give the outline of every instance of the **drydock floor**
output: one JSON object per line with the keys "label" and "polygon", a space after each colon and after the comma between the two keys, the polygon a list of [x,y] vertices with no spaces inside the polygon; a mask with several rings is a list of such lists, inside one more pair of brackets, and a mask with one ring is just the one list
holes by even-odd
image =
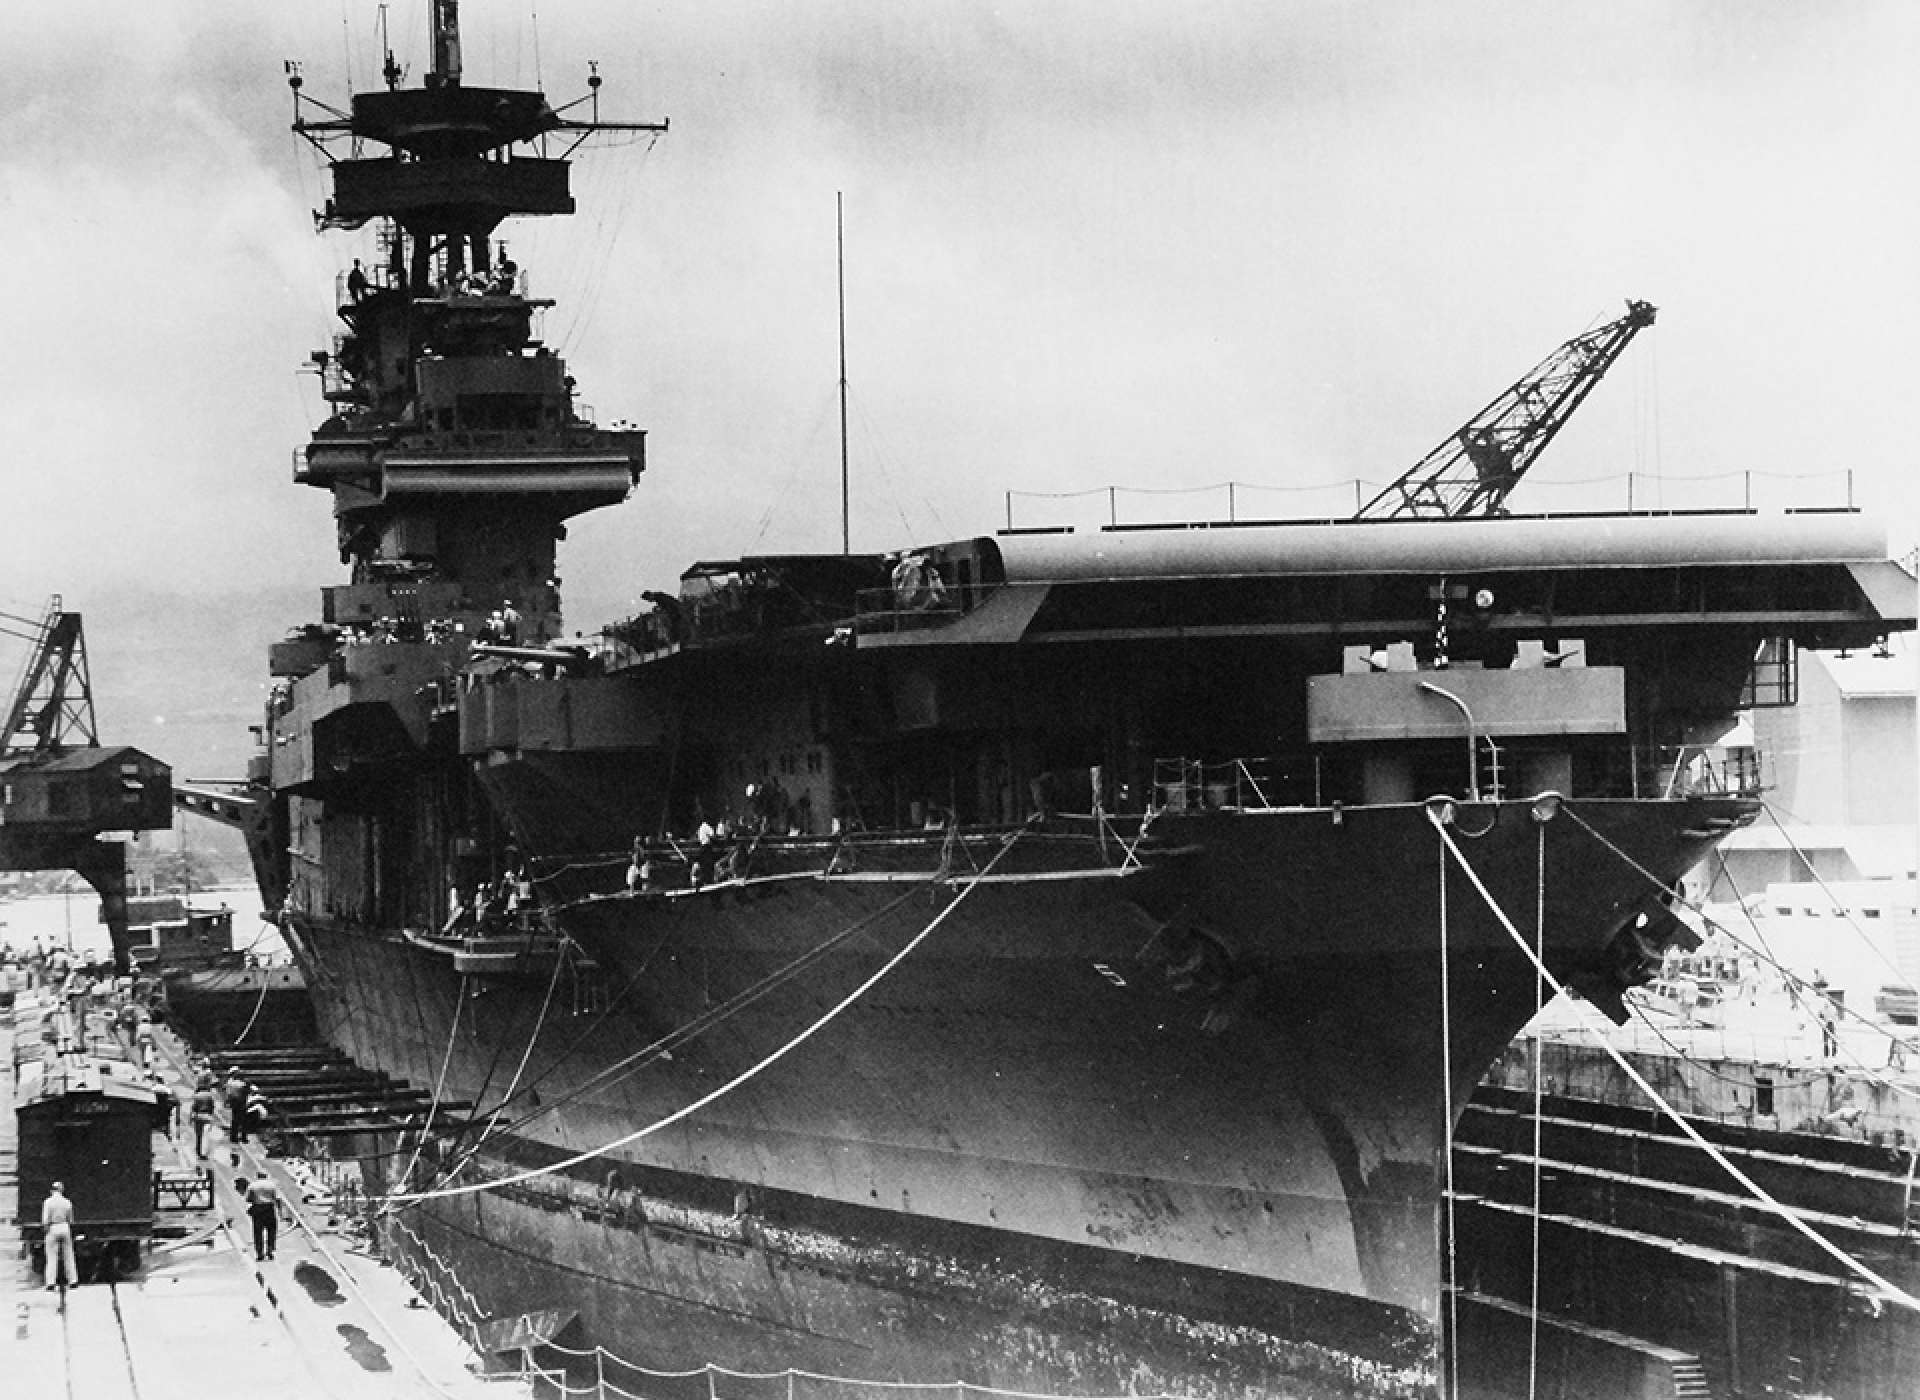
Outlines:
{"label": "drydock floor", "polygon": [[[180,1239],[156,1240],[139,1271],[119,1283],[88,1283],[69,1290],[64,1302],[35,1276],[17,1225],[17,1129],[14,1114],[14,1027],[0,1023],[0,1085],[7,1099],[0,1115],[0,1286],[7,1292],[9,1317],[0,1323],[0,1394],[68,1400],[416,1400],[523,1400],[531,1393],[519,1380],[482,1377],[477,1356],[418,1296],[394,1269],[350,1247],[322,1209],[308,1209],[287,1174],[249,1145],[233,1148],[218,1129],[210,1133],[208,1162],[215,1172],[214,1210],[176,1217],[188,1232]],[[234,1181],[271,1170],[298,1220],[282,1227],[274,1260],[255,1263],[245,1208]],[[190,1128],[181,1127],[172,1142],[155,1135],[155,1169],[195,1167]],[[163,1035],[161,1050],[173,1087],[179,1089],[183,1053]],[[87,1183],[70,1180],[69,1194],[80,1200]]]}

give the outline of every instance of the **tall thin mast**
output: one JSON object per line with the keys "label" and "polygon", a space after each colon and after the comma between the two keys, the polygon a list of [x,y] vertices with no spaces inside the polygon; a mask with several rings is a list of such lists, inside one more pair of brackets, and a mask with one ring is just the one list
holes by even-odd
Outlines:
{"label": "tall thin mast", "polygon": [[844,246],[842,193],[836,192],[836,226],[840,369],[839,390],[841,464],[841,490],[843,555],[850,555],[849,495],[847,411],[846,335],[844,289]]}
{"label": "tall thin mast", "polygon": [[459,86],[462,75],[462,64],[457,0],[432,0],[433,64],[433,83]]}

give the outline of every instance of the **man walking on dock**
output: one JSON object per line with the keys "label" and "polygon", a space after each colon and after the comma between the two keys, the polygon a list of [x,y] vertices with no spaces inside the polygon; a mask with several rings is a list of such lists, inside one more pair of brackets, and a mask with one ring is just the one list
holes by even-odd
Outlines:
{"label": "man walking on dock", "polygon": [[245,1186],[245,1196],[252,1225],[257,1261],[272,1260],[275,1254],[279,1219],[284,1207],[277,1185],[269,1174],[264,1173]]}
{"label": "man walking on dock", "polygon": [[194,1131],[195,1152],[198,1158],[206,1158],[206,1132],[215,1115],[215,1101],[214,1082],[211,1075],[203,1074],[192,1095],[190,1115]]}
{"label": "man walking on dock", "polygon": [[244,1142],[247,1136],[245,1115],[249,1086],[237,1070],[233,1070],[223,1089],[230,1115],[228,1133],[230,1142],[237,1144]]}
{"label": "man walking on dock", "polygon": [[41,1218],[44,1233],[43,1240],[46,1287],[50,1291],[57,1286],[63,1294],[67,1287],[78,1282],[73,1233],[74,1207],[64,1193],[63,1183],[54,1181],[42,1205]]}

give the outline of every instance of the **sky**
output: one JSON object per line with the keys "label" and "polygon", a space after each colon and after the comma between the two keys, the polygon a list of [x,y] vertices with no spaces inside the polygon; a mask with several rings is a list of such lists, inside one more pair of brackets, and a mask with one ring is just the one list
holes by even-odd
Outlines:
{"label": "sky", "polygon": [[[1887,516],[1898,548],[1915,540],[1914,416],[1920,233],[1920,8],[1909,1],[1592,3],[1059,0],[1055,3],[469,0],[461,7],[468,84],[542,87],[556,103],[583,95],[595,61],[603,116],[671,122],[658,141],[598,142],[577,158],[577,218],[510,223],[500,233],[551,309],[541,325],[599,418],[648,428],[649,470],[629,504],[576,520],[560,557],[570,625],[591,631],[700,558],[840,547],[835,196],[843,199],[853,548],[872,551],[980,533],[1017,525],[1104,518],[1110,485],[1122,519],[1222,516],[1230,479],[1241,516],[1343,514],[1361,481],[1383,486],[1565,339],[1646,298],[1661,311],[1514,496],[1515,510],[1623,503],[1628,472],[1639,504],[1859,504]],[[307,357],[333,336],[333,281],[372,237],[313,230],[327,186],[317,155],[291,135],[285,60],[299,61],[308,94],[337,104],[378,82],[378,9],[355,0],[105,0],[42,8],[0,48],[0,248],[10,287],[0,354],[0,610],[35,613],[52,591],[124,636],[142,597],[231,611],[249,653],[317,611],[317,587],[341,581],[326,494],[291,483],[292,455],[324,414]],[[387,23],[411,83],[424,71],[427,0],[394,0]],[[285,622],[254,615],[284,595]]]}

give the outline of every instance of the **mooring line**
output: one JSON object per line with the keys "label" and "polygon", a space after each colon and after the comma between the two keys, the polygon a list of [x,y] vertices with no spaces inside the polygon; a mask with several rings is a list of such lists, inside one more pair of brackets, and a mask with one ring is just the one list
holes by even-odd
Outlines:
{"label": "mooring line", "polygon": [[[385,1196],[382,1211],[387,1214],[399,1206],[509,1187],[579,1166],[677,1123],[763,1072],[816,1034],[862,997],[930,936],[983,882],[978,877],[963,881],[963,888],[920,932],[869,977],[810,1025],[765,1057],[715,1089],[661,1119],[601,1145],[549,1165],[517,1173],[499,1179],[417,1192],[394,1192]],[[982,872],[983,876],[991,872],[1024,834],[1024,828],[1011,834]]]}
{"label": "mooring line", "polygon": [[[1920,1300],[1858,1260],[1812,1228],[1793,1211],[1764,1190],[1708,1140],[1641,1075],[1618,1049],[1604,1039],[1598,1042],[1628,1078],[1689,1138],[1771,1212],[1876,1290],[1873,1302],[1889,1301],[1920,1313]],[[1557,995],[1567,995],[1566,987],[1555,977],[1516,928],[1442,824],[1440,814],[1429,807],[1427,817],[1441,838],[1442,846],[1468,878],[1492,914]]]}

